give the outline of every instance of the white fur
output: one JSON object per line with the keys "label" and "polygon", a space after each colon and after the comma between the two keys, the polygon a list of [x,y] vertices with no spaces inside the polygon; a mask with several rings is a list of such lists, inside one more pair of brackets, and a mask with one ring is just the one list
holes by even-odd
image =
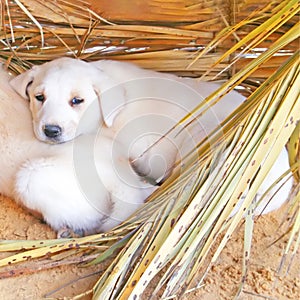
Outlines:
{"label": "white fur", "polygon": [[[90,63],[68,58],[60,58],[28,71],[12,80],[11,84],[19,94],[25,97],[29,96],[35,134],[42,141],[53,143],[59,143],[71,140],[75,137],[84,134],[91,133],[103,125],[110,130],[110,135],[124,144],[135,167],[139,173],[158,180],[166,176],[171,172],[175,159],[184,155],[190,150],[213,129],[217,127],[230,113],[244,101],[244,97],[235,92],[231,92],[215,105],[209,106],[205,104],[201,111],[206,111],[191,128],[180,128],[165,137],[140,158],[141,154],[162,137],[182,118],[200,103],[204,104],[204,99],[219,87],[215,84],[206,82],[198,82],[192,79],[185,79],[169,74],[165,74],[143,69],[128,63],[105,60]],[[58,137],[48,137],[43,130],[45,125],[57,125],[63,130]],[[69,102],[75,97],[85,100],[80,105],[72,106]],[[42,94],[46,97],[44,102],[37,101],[35,96]],[[183,152],[182,144],[186,139],[190,147]]]}
{"label": "white fur", "polygon": [[40,155],[51,155],[55,147],[50,148],[50,146],[44,143],[39,142],[36,140],[32,131],[32,124],[30,112],[26,100],[22,99],[9,85],[9,81],[11,78],[6,71],[5,72],[0,65],[0,143],[1,147],[0,164],[1,168],[0,177],[0,192],[8,196],[12,197],[13,195],[14,177],[19,167],[26,159]]}
{"label": "white fur", "polygon": [[[109,230],[129,217],[143,202],[152,191],[156,188],[144,182],[133,172],[123,146],[112,141],[110,137],[83,135],[73,142],[56,145],[51,145],[38,141],[33,134],[31,117],[27,101],[23,99],[13,91],[9,84],[10,76],[1,68],[0,73],[0,143],[1,147],[0,166],[0,193],[14,198],[29,209],[41,213],[48,224],[57,230],[67,227],[75,231],[83,230],[85,234]],[[87,154],[91,158],[89,166],[86,170]],[[90,169],[94,167],[94,172]]]}
{"label": "white fur", "polygon": [[42,213],[44,218],[57,232],[64,227],[70,227],[74,232],[83,230],[85,234],[108,231],[123,221],[139,208],[146,198],[153,192],[156,187],[144,182],[134,173],[124,152],[122,146],[108,138],[102,136],[97,138],[86,135],[78,138],[74,145],[66,144],[60,146],[65,151],[58,156],[33,159],[22,165],[17,175],[16,190],[23,204],[30,209]]}

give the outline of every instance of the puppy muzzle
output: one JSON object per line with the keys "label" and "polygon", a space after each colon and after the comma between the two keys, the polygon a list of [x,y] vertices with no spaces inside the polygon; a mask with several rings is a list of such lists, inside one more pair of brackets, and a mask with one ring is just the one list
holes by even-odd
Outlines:
{"label": "puppy muzzle", "polygon": [[45,135],[49,138],[56,138],[60,137],[62,133],[62,129],[61,127],[57,125],[48,124],[43,126],[43,131]]}

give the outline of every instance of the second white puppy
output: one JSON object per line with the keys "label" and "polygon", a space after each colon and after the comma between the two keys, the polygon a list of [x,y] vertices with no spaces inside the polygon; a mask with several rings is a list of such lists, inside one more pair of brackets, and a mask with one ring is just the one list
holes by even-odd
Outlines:
{"label": "second white puppy", "polygon": [[85,135],[79,137],[72,143],[60,145],[63,151],[59,154],[51,157],[32,159],[23,164],[17,174],[15,190],[21,203],[31,210],[41,213],[46,222],[58,232],[58,236],[69,236],[72,231],[79,236],[108,231],[125,220],[141,206],[145,199],[157,188],[142,180],[131,167],[124,147],[119,143],[104,136]]}

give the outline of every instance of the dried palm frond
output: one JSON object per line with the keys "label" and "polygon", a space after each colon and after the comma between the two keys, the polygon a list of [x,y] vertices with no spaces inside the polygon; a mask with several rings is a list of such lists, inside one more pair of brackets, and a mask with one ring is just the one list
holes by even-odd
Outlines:
{"label": "dried palm frond", "polygon": [[[35,0],[19,0],[14,2],[5,1],[1,3],[2,21],[0,56],[14,72],[20,72],[25,68],[64,55],[91,60],[106,58],[131,61],[147,68],[210,79],[226,80],[218,90],[206,99],[208,103],[214,103],[230,90],[239,85],[248,97],[247,101],[214,131],[187,157],[183,168],[174,174],[152,195],[147,203],[129,219],[111,232],[72,240],[24,241],[0,241],[0,251],[23,251],[0,260],[0,266],[11,266],[35,258],[38,265],[43,268],[54,266],[55,262],[64,263],[85,261],[89,265],[99,263],[110,257],[112,261],[93,288],[94,299],[136,299],[142,295],[149,283],[157,274],[162,274],[153,296],[163,289],[163,299],[182,295],[192,287],[199,287],[202,282],[194,283],[195,275],[204,277],[217,258],[247,210],[251,209],[254,197],[272,165],[289,139],[290,162],[299,186],[299,146],[300,94],[299,21],[300,6],[297,0],[281,1],[260,1],[256,6],[257,10],[248,16],[247,11],[254,2],[232,1],[230,7],[224,7],[224,1],[149,1],[142,6],[139,1],[126,2],[128,6],[121,11],[108,1],[89,2],[83,1],[67,1],[43,2]],[[294,198],[294,219],[286,252],[300,243],[299,191]],[[244,275],[251,247],[252,221],[253,214],[249,213],[250,218],[246,219]],[[241,196],[248,189],[245,199],[232,218],[232,213]],[[43,264],[46,257],[52,257],[53,265]],[[184,125],[192,121],[188,116],[179,122]],[[225,161],[221,164],[216,163],[221,155]],[[197,115],[199,108],[190,113]]]}

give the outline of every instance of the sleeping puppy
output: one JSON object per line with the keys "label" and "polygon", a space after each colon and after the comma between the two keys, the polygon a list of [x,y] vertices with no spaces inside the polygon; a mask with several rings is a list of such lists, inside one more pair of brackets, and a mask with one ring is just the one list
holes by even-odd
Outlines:
{"label": "sleeping puppy", "polygon": [[[212,130],[219,126],[222,121],[238,106],[244,101],[244,97],[234,91],[230,93],[217,103],[211,106],[205,103],[204,99],[219,87],[216,84],[181,78],[170,74],[165,74],[143,69],[128,63],[104,60],[90,63],[75,59],[67,58],[60,58],[36,67],[12,79],[11,85],[21,96],[30,100],[30,109],[32,114],[34,133],[39,140],[48,143],[57,144],[72,140],[78,136],[95,132],[100,127],[105,127],[113,139],[117,139],[127,148],[128,154],[136,171],[143,176],[150,178],[157,182],[169,175],[176,159],[180,159]],[[200,103],[203,105],[202,114],[190,127],[179,127],[171,132],[168,131],[182,118]]]}
{"label": "sleeping puppy", "polygon": [[72,233],[82,235],[107,231],[128,218],[144,201],[155,188],[142,180],[132,169],[128,159],[126,149],[119,143],[104,135],[84,135],[72,142],[56,145],[51,145],[37,140],[34,135],[32,127],[32,120],[28,104],[9,85],[10,76],[1,67],[0,72],[0,145],[1,149],[0,164],[0,193],[15,199],[29,209],[42,215],[46,222],[57,231],[59,237],[65,237]]}

